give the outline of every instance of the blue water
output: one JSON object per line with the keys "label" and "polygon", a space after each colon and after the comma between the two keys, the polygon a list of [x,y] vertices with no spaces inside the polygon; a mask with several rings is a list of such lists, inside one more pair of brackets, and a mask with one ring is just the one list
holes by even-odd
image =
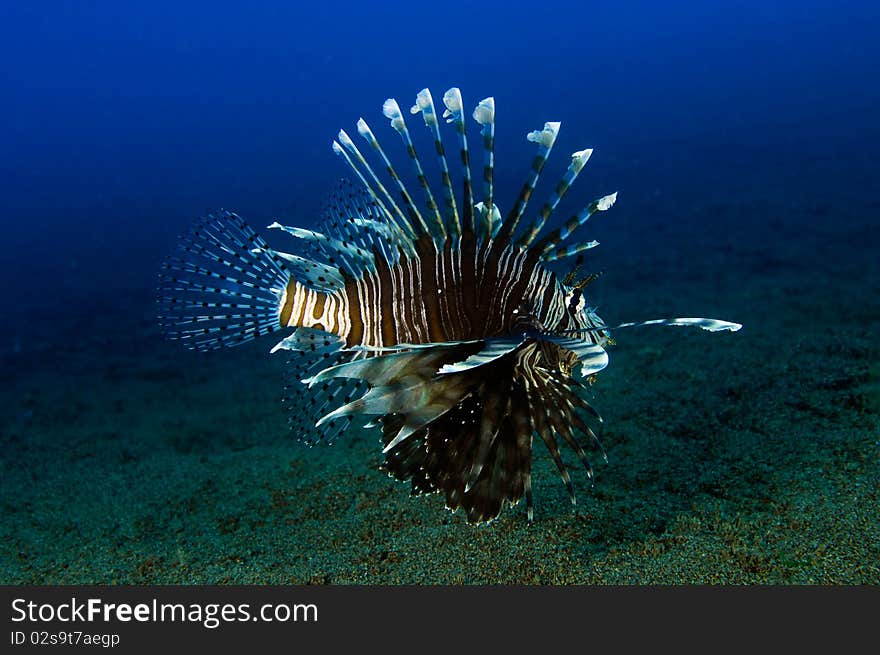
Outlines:
{"label": "blue water", "polygon": [[[152,429],[133,386],[124,414],[104,396],[91,398],[72,371],[93,367],[110,386],[136,368],[146,370],[136,383],[198,394],[184,379],[149,365],[174,357],[154,325],[157,266],[191,220],[216,208],[232,209],[258,227],[277,219],[289,224],[312,226],[334,182],[349,173],[329,145],[341,127],[353,134],[361,115],[406,167],[399,142],[380,113],[384,99],[396,96],[405,112],[421,88],[430,87],[438,106],[445,88],[461,87],[467,111],[489,94],[496,99],[496,200],[506,211],[515,197],[535,150],[523,137],[552,119],[563,123],[548,175],[557,180],[573,150],[596,149],[565,210],[619,189],[619,203],[584,236],[602,241],[596,267],[617,273],[594,288],[601,315],[614,322],[668,315],[717,316],[746,324],[736,341],[739,354],[714,355],[746,378],[711,396],[732,419],[726,433],[738,433],[752,408],[795,425],[817,415],[866,439],[864,425],[876,425],[876,352],[863,345],[815,345],[816,334],[801,331],[828,322],[822,337],[856,329],[858,344],[875,343],[878,230],[880,6],[877,2],[765,1],[503,2],[141,2],[6,2],[0,3],[0,270],[4,299],[0,322],[0,379],[16,388],[1,421],[10,470],[51,459],[51,443],[66,444],[65,421],[87,414],[97,427],[79,426],[77,434],[112,434],[96,414],[124,435],[129,420],[145,434]],[[638,352],[621,349],[615,369],[638,396],[638,372],[660,349],[650,344]],[[169,402],[144,401],[169,432],[194,423]],[[638,262],[672,243],[688,256],[648,260],[668,268],[644,270]],[[766,429],[786,454],[797,440],[784,424]],[[694,503],[688,488],[657,514],[686,511]],[[252,399],[278,395],[276,378],[246,389]],[[432,151],[419,117],[407,118],[423,154]],[[789,379],[774,354],[782,350],[803,368]],[[655,371],[668,398],[693,387],[689,377],[671,386]],[[828,356],[853,359],[851,371],[824,371]],[[39,525],[17,548],[51,541]],[[29,490],[5,489],[8,506],[21,506]],[[13,580],[39,580],[43,570],[36,566],[11,575]],[[480,141],[472,129],[472,163],[479,181]],[[105,579],[98,563],[79,579]],[[141,456],[135,445],[118,457],[125,463]],[[825,393],[817,410],[808,394],[814,387]],[[776,368],[762,375],[760,348]],[[180,365],[196,372],[201,361],[192,356]],[[240,434],[250,434],[251,420],[243,411]],[[638,426],[606,397],[605,407]],[[529,209],[534,213],[550,187],[545,185]],[[230,373],[228,394],[244,393]],[[817,380],[802,353],[817,359]],[[132,342],[140,360],[123,360]],[[708,399],[696,413],[714,415]],[[279,410],[266,424],[284,424]],[[26,436],[34,424],[44,433]],[[607,479],[623,480],[620,468]]]}
{"label": "blue water", "polygon": [[530,150],[521,135],[548,120],[563,121],[564,148],[596,147],[595,178],[634,194],[653,187],[657,170],[633,172],[633,159],[661,160],[657,151],[692,152],[693,169],[724,166],[725,152],[752,151],[765,160],[782,151],[841,146],[860,156],[877,142],[878,8],[872,2],[699,2],[551,3],[544,9],[516,0],[504,3],[458,4],[339,2],[318,3],[142,2],[50,3],[6,2],[0,12],[0,70],[2,74],[0,181],[4,243],[2,264],[7,304],[14,312],[44,301],[47,287],[63,306],[100,289],[119,294],[144,283],[172,239],[194,216],[219,206],[235,210],[258,224],[280,215],[311,223],[334,179],[346,173],[328,146],[336,131],[363,116],[382,129],[381,102],[393,94],[406,110],[418,89],[430,85],[437,99],[451,85],[462,87],[467,105],[494,94],[498,108],[499,183],[515,191]]}

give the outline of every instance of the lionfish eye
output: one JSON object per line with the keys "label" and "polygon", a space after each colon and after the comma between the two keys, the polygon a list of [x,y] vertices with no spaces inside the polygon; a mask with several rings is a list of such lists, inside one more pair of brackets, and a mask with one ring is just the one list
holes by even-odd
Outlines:
{"label": "lionfish eye", "polygon": [[569,310],[572,314],[577,313],[578,309],[579,302],[582,294],[581,289],[577,288],[573,290],[569,303]]}

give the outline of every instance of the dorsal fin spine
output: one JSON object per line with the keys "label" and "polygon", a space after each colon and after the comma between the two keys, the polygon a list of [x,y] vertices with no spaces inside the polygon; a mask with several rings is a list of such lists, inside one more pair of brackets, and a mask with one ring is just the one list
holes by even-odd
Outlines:
{"label": "dorsal fin spine", "polygon": [[481,101],[474,110],[473,117],[481,126],[481,133],[483,145],[484,157],[483,175],[484,187],[483,209],[481,213],[481,232],[487,238],[491,238],[493,229],[494,199],[494,147],[495,111],[494,98],[490,97]]}
{"label": "dorsal fin spine", "polygon": [[504,221],[499,232],[498,238],[503,239],[512,237],[532,195],[557,137],[560,126],[560,122],[546,122],[543,129],[533,131],[527,134],[526,139],[539,145],[537,153],[532,163],[530,172],[524,184],[515,204]]}
{"label": "dorsal fin spine", "polygon": [[600,242],[593,240],[595,241],[583,242],[570,247],[564,246],[560,247],[544,255],[540,258],[545,262],[549,262],[573,256],[598,246]]}
{"label": "dorsal fin spine", "polygon": [[386,171],[398,187],[400,195],[409,216],[410,223],[415,229],[414,238],[422,234],[428,233],[428,228],[423,217],[415,205],[409,192],[393,165],[363,118],[359,118],[357,125],[358,132],[379,155],[385,165]]}
{"label": "dorsal fin spine", "polygon": [[343,158],[361,182],[364,188],[368,194],[375,203],[390,229],[394,231],[399,237],[397,241],[397,245],[403,248],[408,252],[412,252],[411,241],[413,234],[411,228],[404,216],[400,222],[399,222],[380,198],[367,180],[351,159],[346,151],[336,140],[332,142],[334,152]]}
{"label": "dorsal fin spine", "polygon": [[461,227],[449,170],[433,100],[429,89],[425,88],[417,94],[416,103],[410,110],[413,114],[421,112],[426,125],[433,133],[436,151],[440,167],[446,205],[446,219],[449,231],[454,238],[461,236]]}
{"label": "dorsal fin spine", "polygon": [[387,99],[383,106],[383,113],[390,121],[392,127],[401,136],[409,156],[413,163],[418,181],[425,195],[426,206],[431,214],[435,228],[435,239],[439,238],[441,242],[446,238],[446,230],[436,202],[419,159],[398,103],[395,99]]}
{"label": "dorsal fin spine", "polygon": [[343,146],[368,173],[379,191],[384,197],[396,216],[397,220],[396,222],[409,237],[414,239],[416,234],[411,223],[396,202],[370,165],[365,159],[355,144],[344,130],[340,130],[338,135],[339,141]]}
{"label": "dorsal fin spine", "polygon": [[617,192],[604,196],[592,202],[575,215],[570,218],[563,226],[555,230],[539,242],[536,248],[542,253],[542,257],[548,254],[555,247],[559,245],[568,238],[581,226],[587,222],[592,215],[599,211],[606,211],[612,207],[616,200],[617,196]]}
{"label": "dorsal fin spine", "polygon": [[463,229],[475,232],[476,228],[474,221],[474,201],[469,159],[466,128],[462,112],[463,103],[460,91],[456,86],[446,91],[443,97],[443,101],[446,108],[443,115],[450,122],[454,122],[456,130],[459,135],[461,147],[461,156],[463,172]]}
{"label": "dorsal fin spine", "polygon": [[542,207],[539,218],[526,231],[519,243],[521,248],[527,248],[538,235],[558,204],[568,191],[592,154],[592,149],[585,149],[572,154],[572,160],[564,175],[557,184],[551,197]]}

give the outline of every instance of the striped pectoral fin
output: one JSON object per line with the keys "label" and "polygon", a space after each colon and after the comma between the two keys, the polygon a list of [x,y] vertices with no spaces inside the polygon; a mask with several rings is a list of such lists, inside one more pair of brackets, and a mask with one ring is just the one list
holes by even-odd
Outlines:
{"label": "striped pectoral fin", "polygon": [[540,436],[552,458],[566,487],[572,504],[576,504],[576,496],[573,484],[561,455],[553,430],[553,418],[550,414],[546,403],[533,402],[530,396],[530,416],[533,430]]}
{"label": "striped pectoral fin", "polygon": [[716,319],[692,317],[678,317],[680,318],[662,319],[654,319],[646,321],[618,324],[615,328],[633,327],[653,325],[678,326],[694,326],[711,332],[726,331],[736,332],[742,328],[742,324]]}
{"label": "striped pectoral fin", "polygon": [[359,380],[348,380],[323,384],[319,389],[311,389],[302,384],[301,379],[311,370],[329,357],[336,359],[346,355],[342,353],[323,353],[317,354],[310,351],[294,351],[289,359],[285,368],[285,382],[282,403],[288,415],[289,425],[296,439],[310,445],[320,442],[330,443],[337,439],[350,425],[352,417],[347,417],[322,425],[320,429],[315,429],[315,424],[318,419],[340,403],[346,403],[365,392],[365,385]]}
{"label": "striped pectoral fin", "polygon": [[[442,375],[457,373],[479,367],[493,362],[514,350],[521,345],[528,334],[523,334],[516,336],[486,339],[482,349],[461,361],[444,364],[437,372]],[[608,354],[602,346],[576,338],[558,337],[551,335],[541,335],[536,337],[542,340],[549,341],[574,352],[580,360],[582,369],[582,375],[586,376],[604,369],[608,363]]]}
{"label": "striped pectoral fin", "polygon": [[[569,415],[572,426],[583,434],[589,437],[595,448],[599,451],[602,456],[604,461],[608,464],[608,458],[603,446],[600,438],[596,433],[579,415],[577,411],[573,411]],[[584,412],[592,417],[598,423],[600,434],[603,426],[603,421],[601,417],[591,405],[581,398],[576,396],[570,399],[573,406],[577,409]]]}
{"label": "striped pectoral fin", "polygon": [[395,448],[395,447],[413,434],[421,430],[431,422],[450,411],[454,406],[454,404],[444,404],[437,405],[424,405],[417,411],[408,412],[404,417],[403,425],[393,439],[383,449],[383,454],[386,454]]}
{"label": "striped pectoral fin", "polygon": [[523,341],[523,336],[513,337],[487,339],[484,343],[484,347],[478,352],[471,355],[462,361],[443,365],[437,372],[442,375],[453,373],[457,373],[482,366],[494,361],[516,349]]}
{"label": "striped pectoral fin", "polygon": [[298,351],[318,355],[339,352],[344,346],[345,342],[341,337],[326,332],[322,330],[305,327],[297,327],[293,333],[276,344],[269,352],[274,353],[280,350]]}
{"label": "striped pectoral fin", "polygon": [[487,394],[485,397],[481,396],[482,400],[481,414],[479,432],[479,437],[471,465],[465,476],[465,493],[469,492],[471,488],[477,481],[487,461],[489,453],[500,430],[503,417],[504,397],[500,394]]}
{"label": "striped pectoral fin", "polygon": [[580,364],[581,375],[586,376],[594,374],[602,370],[607,367],[609,360],[606,350],[600,345],[591,342],[576,338],[563,337],[551,335],[541,335],[540,339],[554,343],[562,348],[574,352],[578,357]]}
{"label": "striped pectoral fin", "polygon": [[583,334],[591,332],[602,332],[624,328],[658,325],[667,326],[676,326],[697,327],[712,332],[726,331],[735,332],[743,328],[742,324],[718,319],[690,317],[681,317],[665,319],[653,319],[645,321],[623,323],[612,326],[600,326],[589,328],[575,329],[558,332],[555,336],[570,334]]}
{"label": "striped pectoral fin", "polygon": [[[386,453],[412,434],[420,430],[455,407],[467,393],[460,381],[444,380],[427,384],[421,383],[405,390],[393,388],[377,395],[372,410],[386,414],[394,413],[402,415],[404,420],[402,428],[381,452]],[[395,409],[391,411],[383,410],[384,405]]]}
{"label": "striped pectoral fin", "polygon": [[397,380],[414,377],[426,380],[432,376],[442,361],[449,358],[451,349],[438,347],[433,349],[396,352],[375,357],[370,357],[340,364],[320,370],[313,376],[303,381],[311,386],[315,384],[336,378],[360,379],[375,387],[390,384]]}
{"label": "striped pectoral fin", "polygon": [[446,346],[435,344],[432,348],[411,350],[364,358],[328,367],[303,381],[311,387],[337,379],[358,379],[371,387],[367,393],[321,418],[318,426],[337,417],[358,414],[377,416],[396,414],[402,416],[402,427],[384,451],[389,451],[406,438],[455,406],[466,393],[467,380],[460,378],[436,378],[436,372],[445,362],[463,359],[477,346],[471,344]]}
{"label": "striped pectoral fin", "polygon": [[595,438],[595,435],[589,427],[585,425],[577,414],[575,403],[578,399],[571,391],[560,384],[555,387],[548,387],[547,401],[553,408],[553,416],[558,417],[554,424],[554,429],[560,434],[571,449],[576,453],[584,468],[587,476],[592,484],[594,474],[592,466],[582,446],[576,437],[572,428],[578,429],[583,433]]}
{"label": "striped pectoral fin", "polygon": [[408,387],[392,386],[373,387],[362,397],[349,403],[326,415],[318,421],[317,426],[339,417],[356,414],[367,415],[378,415],[399,414],[404,417],[404,423],[399,433],[382,451],[386,453],[411,434],[454,407],[461,397],[457,385],[441,384],[425,384],[422,380]]}
{"label": "striped pectoral fin", "polygon": [[514,505],[526,494],[528,504],[530,496],[530,474],[532,430],[529,418],[527,392],[524,385],[503,375],[495,375],[484,378],[469,402],[461,403],[459,414],[452,414],[449,423],[437,429],[438,437],[429,448],[436,449],[446,456],[444,471],[434,472],[438,487],[444,491],[449,509],[464,508],[469,523],[487,522],[496,518],[506,504]]}

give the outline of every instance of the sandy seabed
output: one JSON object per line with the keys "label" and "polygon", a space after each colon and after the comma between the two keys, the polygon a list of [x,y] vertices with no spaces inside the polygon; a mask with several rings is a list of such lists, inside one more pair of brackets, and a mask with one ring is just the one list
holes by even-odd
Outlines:
{"label": "sandy seabed", "polygon": [[[38,328],[2,358],[0,583],[421,583],[880,583],[880,365],[877,346],[880,290],[876,199],[789,193],[753,181],[763,195],[688,197],[688,204],[664,202],[637,235],[619,236],[627,227],[607,222],[600,264],[608,273],[593,286],[600,314],[609,322],[675,315],[701,315],[736,320],[746,325],[739,333],[708,334],[697,330],[644,329],[618,333],[610,365],[593,388],[593,402],[605,418],[608,465],[595,457],[596,481],[591,488],[573,456],[568,458],[579,500],[573,509],[543,446],[535,444],[535,522],[528,524],[522,502],[488,526],[468,526],[461,513],[448,513],[440,496],[410,497],[409,488],[378,471],[382,451],[376,432],[353,431],[332,446],[306,447],[291,440],[279,401],[283,358],[267,355],[272,340],[203,356],[162,340],[152,320],[152,303],[145,290],[66,317],[63,345],[56,329]],[[703,226],[708,215],[718,227]]]}

